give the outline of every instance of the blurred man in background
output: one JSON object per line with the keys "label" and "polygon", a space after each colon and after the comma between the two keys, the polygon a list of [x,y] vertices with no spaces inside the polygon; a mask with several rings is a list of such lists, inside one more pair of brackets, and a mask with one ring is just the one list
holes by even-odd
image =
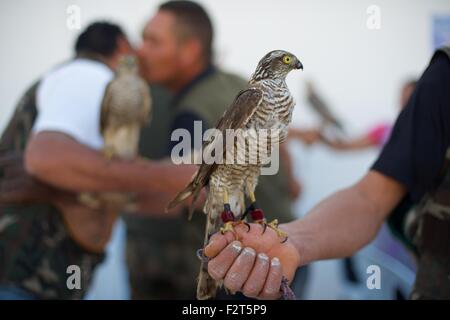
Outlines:
{"label": "blurred man in background", "polygon": [[[194,141],[194,122],[199,121],[202,125],[202,134],[207,129],[213,127],[239,91],[245,87],[246,81],[239,76],[225,72],[213,65],[212,43],[213,39],[213,28],[209,17],[201,5],[188,1],[170,1],[160,5],[158,11],[145,26],[142,44],[138,51],[142,75],[152,85],[152,94],[155,98],[155,111],[154,120],[150,126],[142,130],[141,142],[141,154],[158,157],[170,156],[172,148],[179,141],[171,141],[171,133],[177,129],[186,129]],[[205,216],[201,211],[195,213],[192,221],[187,222],[187,212],[181,216],[166,218],[157,217],[153,218],[131,216],[127,217],[127,256],[130,275],[132,298],[139,299],[195,299],[196,281],[200,265],[195,251],[203,246],[205,223]],[[299,196],[300,186],[292,174],[289,153],[284,148],[281,152],[281,170],[276,176],[262,176],[256,192],[261,206],[269,212],[284,212],[279,218],[282,222],[292,219],[291,203]],[[149,136],[157,136],[161,140],[154,145]]]}
{"label": "blurred man in background", "polygon": [[[75,45],[75,58],[54,68],[28,90],[19,103],[15,113],[0,141],[0,149],[10,155],[2,157],[1,178],[0,234],[0,299],[53,299],[82,298],[89,286],[94,269],[104,258],[104,248],[109,239],[116,215],[102,208],[96,209],[89,208],[78,202],[77,195],[82,192],[130,192],[138,194],[138,207],[141,212],[164,208],[165,199],[169,199],[187,182],[195,170],[194,166],[176,167],[169,163],[157,163],[140,159],[128,160],[106,159],[100,151],[103,145],[103,139],[100,134],[100,116],[101,103],[106,86],[112,78],[122,56],[132,53],[133,49],[119,26],[105,22],[91,24],[78,38]],[[24,164],[20,157],[26,146]],[[70,287],[68,278],[72,274],[72,284],[76,287]],[[27,194],[19,196],[27,190],[31,190],[31,197]],[[26,172],[22,169],[25,162]],[[151,207],[156,203],[159,207]]]}

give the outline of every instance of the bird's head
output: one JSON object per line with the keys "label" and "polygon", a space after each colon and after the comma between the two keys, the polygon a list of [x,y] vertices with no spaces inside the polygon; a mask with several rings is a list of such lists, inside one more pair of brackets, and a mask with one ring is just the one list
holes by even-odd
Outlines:
{"label": "bird's head", "polygon": [[303,66],[299,59],[294,55],[286,51],[280,50],[276,50],[268,53],[260,60],[257,67],[255,72],[252,77],[252,80],[257,81],[270,78],[275,79],[284,79],[291,70],[298,69],[303,69]]}
{"label": "bird's head", "polygon": [[135,56],[129,55],[125,55],[120,57],[118,66],[117,71],[118,74],[135,73],[137,73],[137,60]]}

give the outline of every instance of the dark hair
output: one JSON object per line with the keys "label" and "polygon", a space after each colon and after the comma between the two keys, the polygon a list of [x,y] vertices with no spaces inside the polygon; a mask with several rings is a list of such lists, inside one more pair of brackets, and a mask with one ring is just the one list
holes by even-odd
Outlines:
{"label": "dark hair", "polygon": [[199,39],[202,45],[204,58],[209,62],[212,60],[212,49],[213,29],[211,21],[203,7],[196,3],[191,1],[183,1],[177,0],[175,1],[169,1],[164,3],[159,6],[159,10],[164,10],[173,13],[176,17],[177,23],[181,25],[179,30],[182,35]]}
{"label": "dark hair", "polygon": [[81,53],[90,53],[99,54],[105,57],[111,56],[118,47],[117,41],[119,37],[125,37],[125,36],[121,28],[117,25],[107,22],[96,22],[89,25],[78,37],[75,46],[75,51],[77,55]]}

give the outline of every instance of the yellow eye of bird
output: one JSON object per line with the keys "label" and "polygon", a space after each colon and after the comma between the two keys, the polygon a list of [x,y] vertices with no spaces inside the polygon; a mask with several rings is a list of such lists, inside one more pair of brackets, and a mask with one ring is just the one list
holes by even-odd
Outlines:
{"label": "yellow eye of bird", "polygon": [[290,64],[292,60],[292,59],[291,57],[286,55],[286,56],[283,57],[283,62],[286,64]]}

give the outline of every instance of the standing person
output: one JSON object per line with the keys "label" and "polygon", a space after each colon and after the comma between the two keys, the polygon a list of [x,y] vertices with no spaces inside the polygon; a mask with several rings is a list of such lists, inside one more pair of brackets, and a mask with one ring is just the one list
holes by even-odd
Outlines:
{"label": "standing person", "polygon": [[[157,163],[139,159],[130,160],[106,159],[99,150],[103,147],[99,119],[102,98],[106,87],[112,78],[122,56],[132,53],[132,49],[120,27],[107,22],[97,22],[87,27],[79,36],[75,45],[75,58],[51,70],[35,85],[22,98],[10,123],[1,138],[0,149],[19,155],[0,168],[2,200],[0,207],[0,299],[78,299],[83,297],[90,284],[92,273],[104,257],[104,247],[109,240],[112,227],[115,221],[115,215],[101,209],[88,208],[78,201],[76,195],[83,192],[130,192],[138,194],[138,204],[141,209],[154,208],[154,204],[146,204],[154,198],[161,208],[188,180],[195,170],[194,166],[177,167],[167,163]],[[13,188],[13,195],[31,186],[38,196],[29,203],[10,203],[5,199]],[[68,278],[78,267],[79,285],[74,289],[68,286]],[[20,156],[25,149],[24,164]]]}

